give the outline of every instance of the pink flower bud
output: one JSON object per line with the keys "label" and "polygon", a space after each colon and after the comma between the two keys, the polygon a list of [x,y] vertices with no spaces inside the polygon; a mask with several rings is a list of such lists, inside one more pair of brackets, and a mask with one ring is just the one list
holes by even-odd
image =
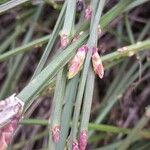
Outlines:
{"label": "pink flower bud", "polygon": [[70,79],[76,75],[80,70],[83,64],[87,50],[88,50],[88,47],[85,45],[83,45],[83,46],[79,48],[76,54],[69,64],[69,68],[68,77]]}
{"label": "pink flower bud", "polygon": [[54,143],[58,143],[60,138],[60,126],[54,126],[52,129],[52,139]]}
{"label": "pink flower bud", "polygon": [[85,150],[87,145],[87,141],[88,137],[87,132],[88,131],[84,130],[82,131],[81,132],[79,138],[79,144],[80,150]]}
{"label": "pink flower bud", "polygon": [[91,19],[92,15],[92,10],[91,6],[88,6],[85,10],[85,14],[84,15],[85,19],[89,21]]}
{"label": "pink flower bud", "polygon": [[93,52],[92,59],[93,67],[96,74],[102,79],[104,75],[104,68],[100,57],[97,51],[97,48],[93,48]]}
{"label": "pink flower bud", "polygon": [[76,141],[77,142],[73,142],[72,149],[73,150],[79,150],[78,142]]}
{"label": "pink flower bud", "polygon": [[68,45],[69,41],[68,36],[65,34],[61,34],[60,36],[61,48],[64,48]]}

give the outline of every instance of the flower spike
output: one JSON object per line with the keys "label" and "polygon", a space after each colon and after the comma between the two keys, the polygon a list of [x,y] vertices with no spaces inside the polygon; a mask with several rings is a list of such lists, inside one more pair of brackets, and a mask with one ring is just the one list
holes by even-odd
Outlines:
{"label": "flower spike", "polygon": [[92,58],[93,68],[96,74],[102,79],[104,75],[104,68],[100,57],[98,53],[98,49],[94,47],[93,49],[93,53]]}
{"label": "flower spike", "polygon": [[69,68],[68,77],[70,80],[72,78],[80,71],[84,61],[86,53],[88,49],[89,48],[85,45],[83,45],[83,46],[79,48],[76,54],[69,64]]}

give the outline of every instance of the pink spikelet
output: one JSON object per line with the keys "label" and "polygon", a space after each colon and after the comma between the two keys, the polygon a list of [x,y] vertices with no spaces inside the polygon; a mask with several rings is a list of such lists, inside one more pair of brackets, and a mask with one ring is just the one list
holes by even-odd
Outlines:
{"label": "pink spikelet", "polygon": [[80,150],[78,144],[77,140],[76,142],[73,142],[72,149],[73,150]]}
{"label": "pink spikelet", "polygon": [[17,127],[18,123],[22,116],[23,106],[24,106],[24,102],[22,101],[13,94],[13,95],[7,98],[6,100],[0,101],[0,147],[1,145],[0,150],[6,150],[8,145],[11,141],[14,133]]}
{"label": "pink spikelet", "polygon": [[84,18],[89,21],[90,19],[91,21],[92,14],[92,10],[91,6],[88,6],[85,10]]}
{"label": "pink spikelet", "polygon": [[86,53],[88,49],[89,48],[85,45],[83,45],[83,46],[79,48],[76,54],[69,64],[68,78],[71,79],[72,78],[80,71],[84,61]]}
{"label": "pink spikelet", "polygon": [[104,68],[100,57],[98,53],[97,48],[93,48],[93,52],[92,59],[93,68],[96,74],[102,79],[104,75]]}
{"label": "pink spikelet", "polygon": [[85,150],[87,145],[87,141],[88,137],[87,132],[88,131],[84,130],[80,132],[79,141],[79,146],[80,150]]}
{"label": "pink spikelet", "polygon": [[61,48],[64,48],[68,45],[69,41],[68,36],[67,35],[63,33],[63,34],[60,35],[60,38]]}
{"label": "pink spikelet", "polygon": [[54,126],[52,129],[52,139],[54,143],[58,143],[60,139],[60,126]]}

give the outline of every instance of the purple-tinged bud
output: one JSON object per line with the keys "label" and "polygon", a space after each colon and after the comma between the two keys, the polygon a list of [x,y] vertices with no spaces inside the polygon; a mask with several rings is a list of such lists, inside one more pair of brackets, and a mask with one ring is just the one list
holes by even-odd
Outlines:
{"label": "purple-tinged bud", "polygon": [[69,41],[67,34],[62,33],[60,36],[61,49],[62,48],[64,48],[68,45]]}
{"label": "purple-tinged bud", "polygon": [[80,71],[84,61],[86,53],[88,49],[89,48],[85,45],[83,45],[83,46],[79,48],[76,54],[69,64],[69,68],[68,77],[70,80],[72,78]]}
{"label": "purple-tinged bud", "polygon": [[54,126],[52,129],[52,139],[54,143],[58,143],[60,139],[60,126]]}
{"label": "purple-tinged bud", "polygon": [[77,142],[73,142],[72,149],[73,150],[79,150],[78,142],[76,141]]}
{"label": "purple-tinged bud", "polygon": [[96,74],[102,79],[104,75],[104,69],[100,56],[99,56],[97,48],[93,48],[93,52],[92,59],[93,68]]}
{"label": "purple-tinged bud", "polygon": [[91,19],[92,15],[92,10],[91,6],[88,6],[85,10],[85,14],[84,15],[85,19],[89,21]]}
{"label": "purple-tinged bud", "polygon": [[80,132],[79,141],[79,146],[80,150],[85,150],[87,145],[87,143],[88,135],[86,130],[84,130]]}

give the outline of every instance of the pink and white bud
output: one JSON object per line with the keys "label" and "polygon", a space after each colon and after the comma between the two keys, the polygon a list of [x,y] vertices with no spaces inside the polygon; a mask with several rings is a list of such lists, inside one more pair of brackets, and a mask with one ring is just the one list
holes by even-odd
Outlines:
{"label": "pink and white bud", "polygon": [[104,75],[104,68],[100,57],[97,51],[97,48],[93,48],[92,62],[95,73],[102,79]]}
{"label": "pink and white bud", "polygon": [[52,129],[52,139],[54,143],[58,143],[60,139],[60,126],[54,126]]}
{"label": "pink and white bud", "polygon": [[8,144],[11,142],[13,135],[17,127],[18,123],[22,116],[23,106],[24,106],[24,102],[22,101],[13,94],[13,95],[7,98],[5,99],[7,100],[0,101],[0,144],[1,148],[0,150],[4,150],[7,149]]}
{"label": "pink and white bud", "polygon": [[76,142],[73,142],[72,149],[73,150],[80,150],[78,144],[77,140]]}
{"label": "pink and white bud", "polygon": [[85,10],[85,14],[84,15],[85,19],[89,21],[90,19],[91,21],[92,14],[92,10],[91,6],[88,6]]}
{"label": "pink and white bud", "polygon": [[89,48],[85,45],[83,45],[83,46],[79,48],[76,54],[72,60],[70,61],[69,66],[68,78],[71,79],[72,78],[80,71],[84,61],[86,53],[88,49]]}
{"label": "pink and white bud", "polygon": [[88,131],[84,130],[80,132],[79,141],[79,146],[80,150],[85,150],[87,145],[87,141],[88,137],[87,132]]}
{"label": "pink and white bud", "polygon": [[61,48],[65,48],[68,44],[69,43],[69,39],[67,35],[65,34],[61,34],[60,37]]}

